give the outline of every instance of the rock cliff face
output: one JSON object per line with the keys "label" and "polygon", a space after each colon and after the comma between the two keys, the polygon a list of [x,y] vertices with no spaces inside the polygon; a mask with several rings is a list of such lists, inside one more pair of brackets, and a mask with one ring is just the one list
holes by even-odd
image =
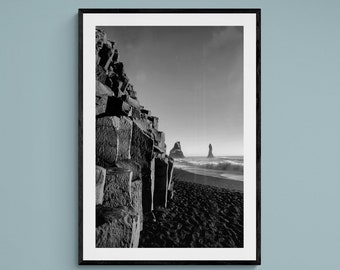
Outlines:
{"label": "rock cliff face", "polygon": [[212,152],[212,146],[213,145],[209,144],[209,150],[207,158],[214,158],[214,156]]}
{"label": "rock cliff face", "polygon": [[143,228],[143,219],[152,212],[155,207],[166,207],[169,189],[172,185],[173,159],[166,155],[165,133],[158,130],[158,117],[152,115],[151,111],[146,109],[139,103],[136,92],[125,72],[123,63],[119,61],[119,53],[115,46],[115,42],[108,40],[106,33],[96,28],[96,175],[96,247],[138,247],[140,232]]}
{"label": "rock cliff face", "polygon": [[181,149],[181,146],[179,141],[175,143],[174,146],[170,151],[169,156],[173,158],[184,158],[184,155]]}

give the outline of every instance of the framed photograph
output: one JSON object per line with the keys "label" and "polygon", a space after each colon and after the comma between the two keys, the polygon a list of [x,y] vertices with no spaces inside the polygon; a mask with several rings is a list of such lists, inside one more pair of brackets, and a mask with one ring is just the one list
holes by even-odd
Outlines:
{"label": "framed photograph", "polygon": [[79,9],[79,264],[249,264],[260,265],[260,158],[261,154],[260,123],[260,9]]}

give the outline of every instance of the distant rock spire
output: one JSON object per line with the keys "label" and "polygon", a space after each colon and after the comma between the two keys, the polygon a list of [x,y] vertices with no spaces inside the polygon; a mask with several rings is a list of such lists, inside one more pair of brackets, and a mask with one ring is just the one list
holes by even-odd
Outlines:
{"label": "distant rock spire", "polygon": [[184,155],[181,149],[181,145],[179,141],[175,143],[173,148],[170,151],[169,156],[173,158],[184,158]]}
{"label": "distant rock spire", "polygon": [[209,150],[207,158],[214,158],[214,156],[212,152],[212,146],[213,145],[209,144]]}

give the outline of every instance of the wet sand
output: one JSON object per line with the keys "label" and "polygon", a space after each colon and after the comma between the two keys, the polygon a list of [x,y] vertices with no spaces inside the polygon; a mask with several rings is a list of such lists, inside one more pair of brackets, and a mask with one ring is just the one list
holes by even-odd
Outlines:
{"label": "wet sand", "polygon": [[[173,200],[169,200],[167,209],[158,208],[154,210],[155,220],[153,216],[145,217],[144,228],[141,234],[140,247],[243,247],[243,182],[216,178],[188,173],[184,171],[176,169],[174,172],[174,195]],[[205,185],[202,183],[208,183],[211,185]]]}
{"label": "wet sand", "polygon": [[239,191],[243,192],[243,181],[240,181],[228,179],[222,179],[220,178],[207,175],[196,174],[179,169],[175,168],[174,171],[174,177],[179,180],[185,182],[195,183],[199,184],[212,186],[225,189]]}

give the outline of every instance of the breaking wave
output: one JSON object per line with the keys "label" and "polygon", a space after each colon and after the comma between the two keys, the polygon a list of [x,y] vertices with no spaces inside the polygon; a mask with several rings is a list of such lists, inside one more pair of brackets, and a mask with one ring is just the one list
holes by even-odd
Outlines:
{"label": "breaking wave", "polygon": [[181,159],[177,160],[179,166],[177,167],[188,167],[186,166],[201,168],[206,169],[217,170],[230,171],[239,172],[243,172],[243,159],[239,158],[238,159],[218,158],[211,159],[203,158],[199,159],[189,158],[184,158],[186,159]]}

